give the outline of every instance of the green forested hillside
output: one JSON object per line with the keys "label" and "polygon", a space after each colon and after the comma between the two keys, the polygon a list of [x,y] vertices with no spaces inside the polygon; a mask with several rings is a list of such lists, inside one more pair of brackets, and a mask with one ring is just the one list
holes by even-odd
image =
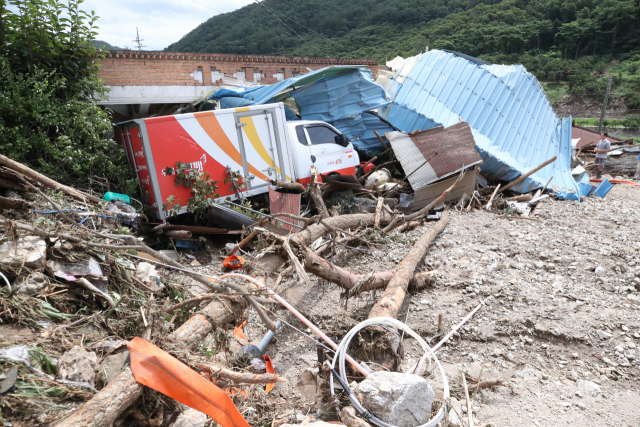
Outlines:
{"label": "green forested hillside", "polygon": [[391,59],[397,55],[408,56],[424,51],[425,47],[449,49],[476,56],[493,63],[522,63],[542,81],[564,82],[561,89],[570,93],[601,94],[606,86],[606,78],[611,72],[611,62],[615,61],[614,88],[630,108],[640,108],[640,0],[449,0],[264,0],[229,13],[215,16],[166,49],[170,51],[250,54],[316,56]]}

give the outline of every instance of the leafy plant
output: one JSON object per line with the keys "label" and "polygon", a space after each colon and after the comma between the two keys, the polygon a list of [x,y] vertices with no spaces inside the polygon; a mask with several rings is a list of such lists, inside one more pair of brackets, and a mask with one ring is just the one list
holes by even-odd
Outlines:
{"label": "leafy plant", "polygon": [[108,113],[96,104],[97,99],[105,97],[107,91],[98,75],[98,66],[104,53],[97,50],[91,41],[96,35],[96,22],[98,18],[94,13],[81,10],[82,0],[19,0],[10,1],[0,0],[0,152],[53,178],[71,185],[78,183],[87,184],[94,176],[107,181],[114,189],[129,190],[134,187],[128,172],[125,154],[113,140],[104,136],[113,131]]}
{"label": "leafy plant", "polygon": [[163,204],[163,209],[169,218],[178,214],[183,207],[186,207],[187,212],[194,214],[196,217],[201,218],[210,207],[211,200],[221,196],[215,191],[220,187],[217,186],[218,182],[211,179],[209,173],[192,167],[191,163],[176,162],[176,168],[167,167],[163,172],[167,175],[175,174],[175,185],[182,186],[191,190],[192,197],[187,200],[186,206],[181,206],[181,201],[176,199],[173,195],[169,196]]}
{"label": "leafy plant", "polygon": [[246,185],[244,181],[244,177],[238,172],[232,171],[228,165],[225,169],[226,175],[224,181],[225,184],[231,183],[235,189],[238,196],[240,199],[240,193],[246,189]]}

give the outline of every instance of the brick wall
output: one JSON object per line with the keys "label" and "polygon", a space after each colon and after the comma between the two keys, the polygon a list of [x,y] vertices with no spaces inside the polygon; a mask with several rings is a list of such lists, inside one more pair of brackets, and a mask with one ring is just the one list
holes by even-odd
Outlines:
{"label": "brick wall", "polygon": [[[323,58],[212,54],[172,53],[160,52],[111,51],[101,62],[99,75],[104,79],[107,86],[170,86],[193,85],[211,86],[221,83],[220,76],[237,78],[238,73],[244,73],[246,81],[253,82],[257,78],[261,84],[271,84],[283,79],[308,72],[307,67],[315,70],[332,65],[365,65],[371,70],[375,80],[380,68],[387,69],[375,60]],[[212,81],[212,72],[216,73],[213,78],[218,80]]]}

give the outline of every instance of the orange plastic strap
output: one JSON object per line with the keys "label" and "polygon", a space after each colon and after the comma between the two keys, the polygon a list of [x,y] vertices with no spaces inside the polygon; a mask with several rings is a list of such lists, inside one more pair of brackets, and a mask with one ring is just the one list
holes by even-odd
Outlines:
{"label": "orange plastic strap", "polygon": [[222,390],[201,376],[177,359],[145,340],[136,337],[128,345],[131,361],[131,367],[137,382],[162,393],[192,408],[207,414],[223,427],[250,427],[238,410],[229,396]]}
{"label": "orange plastic strap", "polygon": [[244,334],[243,329],[246,324],[246,320],[244,320],[235,325],[233,334],[236,339],[240,345],[244,345],[243,346],[248,344],[248,340],[246,338]]}
{"label": "orange plastic strap", "polygon": [[[271,358],[267,355],[263,355],[263,359],[265,362],[266,368],[266,372],[271,374],[275,374]],[[273,389],[274,385],[275,384],[271,383],[265,385],[265,392],[268,393]]]}

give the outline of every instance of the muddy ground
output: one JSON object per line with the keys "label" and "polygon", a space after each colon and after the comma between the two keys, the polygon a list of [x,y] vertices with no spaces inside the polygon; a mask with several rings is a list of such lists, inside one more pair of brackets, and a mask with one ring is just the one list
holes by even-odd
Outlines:
{"label": "muddy ground", "polygon": [[[462,400],[460,371],[476,378],[484,365],[482,379],[502,379],[505,385],[481,391],[473,404],[477,425],[516,426],[639,426],[640,421],[640,301],[637,296],[640,288],[640,188],[619,184],[603,199],[591,197],[581,203],[549,200],[537,209],[534,220],[501,218],[493,212],[451,212],[450,224],[432,246],[418,270],[437,270],[437,287],[407,297],[398,317],[427,340],[436,335],[438,314],[443,313],[445,332],[482,301],[485,305],[439,353],[455,397]],[[349,325],[365,319],[378,295],[370,293],[346,301],[340,299],[341,289],[312,277],[313,285],[305,288],[295,277],[288,277],[280,286],[278,292],[307,312],[325,331],[349,330]],[[304,398],[294,386],[301,371],[317,365],[316,343],[286,325],[274,344],[266,348],[278,373],[288,378],[289,383],[277,385],[269,399],[284,412],[295,410],[299,414],[315,414],[320,406]],[[340,249],[330,260],[355,272],[392,270],[427,226],[403,234],[396,234],[370,253]],[[405,340],[401,369],[409,366],[422,355],[414,340]],[[265,331],[254,318],[247,330],[250,339],[259,340]],[[577,380],[587,380],[600,386],[594,396],[578,389]],[[279,312],[283,319],[310,336],[305,326],[285,312]],[[435,388],[440,387],[439,377],[434,376]]]}

